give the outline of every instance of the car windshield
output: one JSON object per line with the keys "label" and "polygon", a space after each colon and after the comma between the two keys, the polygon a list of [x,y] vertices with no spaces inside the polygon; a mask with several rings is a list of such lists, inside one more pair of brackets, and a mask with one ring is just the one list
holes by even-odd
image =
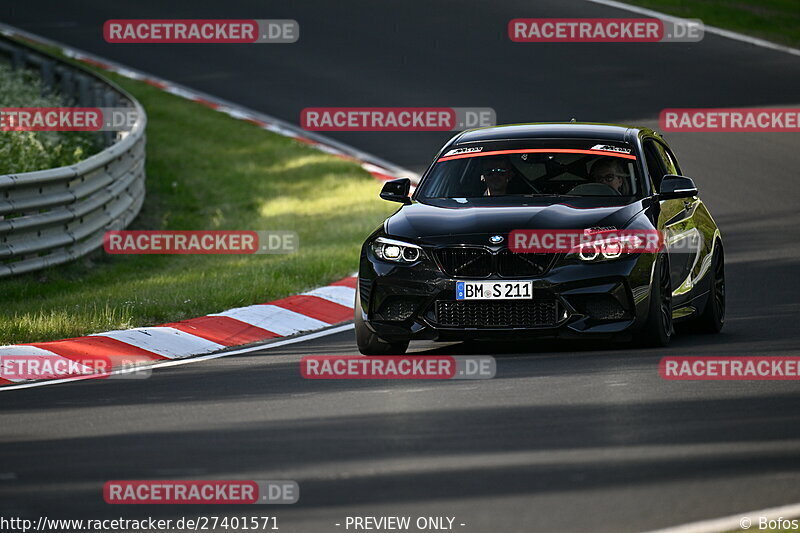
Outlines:
{"label": "car windshield", "polygon": [[615,197],[638,197],[641,191],[634,151],[630,146],[620,143],[592,142],[556,147],[532,146],[528,147],[484,146],[458,148],[448,151],[439,158],[421,184],[416,195],[417,199],[451,198],[504,197],[504,201],[542,196]]}

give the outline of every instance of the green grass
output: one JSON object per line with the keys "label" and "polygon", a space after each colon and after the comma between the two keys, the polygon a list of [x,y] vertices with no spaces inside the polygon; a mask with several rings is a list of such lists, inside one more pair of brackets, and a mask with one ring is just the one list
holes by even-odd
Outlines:
{"label": "green grass", "polygon": [[76,262],[19,277],[0,279],[0,344],[49,340],[108,330],[156,324],[199,316],[233,307],[261,303],[328,283],[356,271],[361,241],[397,206],[378,199],[380,184],[357,165],[171,95],[143,83],[111,75],[112,79],[134,95],[148,111],[147,197],[141,214],[129,229],[210,230],[290,230],[299,233],[300,249],[294,255],[107,255],[101,250]]}
{"label": "green grass", "polygon": [[653,9],[681,17],[702,19],[704,23],[776,42],[793,46],[800,46],[800,2],[796,0],[627,0],[628,3]]}

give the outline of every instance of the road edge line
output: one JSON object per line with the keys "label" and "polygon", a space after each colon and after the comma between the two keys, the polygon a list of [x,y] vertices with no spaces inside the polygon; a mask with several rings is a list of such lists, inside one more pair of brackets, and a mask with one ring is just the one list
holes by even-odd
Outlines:
{"label": "road edge line", "polygon": [[[649,531],[645,533],[722,533],[739,530],[746,531],[756,525],[755,531],[761,531],[751,517],[764,517],[768,520],[775,520],[779,518],[790,519],[794,517],[800,517],[800,503],[749,511],[714,519],[705,520]],[[748,528],[744,528],[741,521],[746,518],[750,520]]]}
{"label": "road edge line", "polygon": [[[704,32],[714,34],[730,39],[742,42],[756,46],[786,53],[791,55],[800,56],[800,49],[755,37],[703,23]],[[635,13],[649,16],[663,20],[674,22],[686,20],[685,18],[634,5],[629,4],[615,0],[585,0],[588,2],[629,11]]]}

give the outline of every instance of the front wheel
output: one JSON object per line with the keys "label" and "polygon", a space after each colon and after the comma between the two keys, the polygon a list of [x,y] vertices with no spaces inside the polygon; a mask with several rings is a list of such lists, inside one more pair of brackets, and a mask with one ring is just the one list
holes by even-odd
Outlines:
{"label": "front wheel", "polygon": [[363,319],[363,314],[360,299],[359,291],[357,290],[355,299],[354,312],[354,322],[357,346],[361,355],[403,355],[406,351],[409,345],[409,341],[394,342],[392,343],[384,341],[368,328]]}
{"label": "front wheel", "polygon": [[668,256],[664,252],[657,256],[653,283],[650,296],[650,303],[647,321],[638,338],[641,345],[653,347],[664,347],[670,343],[673,332],[672,307],[672,291]]}
{"label": "front wheel", "polygon": [[707,333],[719,333],[724,325],[725,317],[726,292],[725,281],[724,254],[720,243],[717,241],[717,248],[714,253],[710,275],[710,283],[711,287],[708,295],[708,299],[703,313],[696,319],[695,324],[700,332]]}

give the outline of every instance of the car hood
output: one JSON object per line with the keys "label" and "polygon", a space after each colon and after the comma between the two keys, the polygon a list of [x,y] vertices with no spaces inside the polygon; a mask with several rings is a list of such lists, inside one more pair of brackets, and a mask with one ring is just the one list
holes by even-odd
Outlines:
{"label": "car hood", "polygon": [[[625,204],[621,199],[597,198],[570,198],[556,203],[543,203],[520,206],[475,204],[466,201],[442,200],[437,199],[434,203],[416,203],[404,206],[386,221],[385,231],[391,236],[423,240],[431,243],[451,242],[454,236],[470,236],[501,235],[506,237],[512,230],[527,229],[579,229],[614,226],[621,229],[625,227],[630,219],[644,209],[641,200]],[[469,242],[473,239],[465,238],[463,242]]]}

